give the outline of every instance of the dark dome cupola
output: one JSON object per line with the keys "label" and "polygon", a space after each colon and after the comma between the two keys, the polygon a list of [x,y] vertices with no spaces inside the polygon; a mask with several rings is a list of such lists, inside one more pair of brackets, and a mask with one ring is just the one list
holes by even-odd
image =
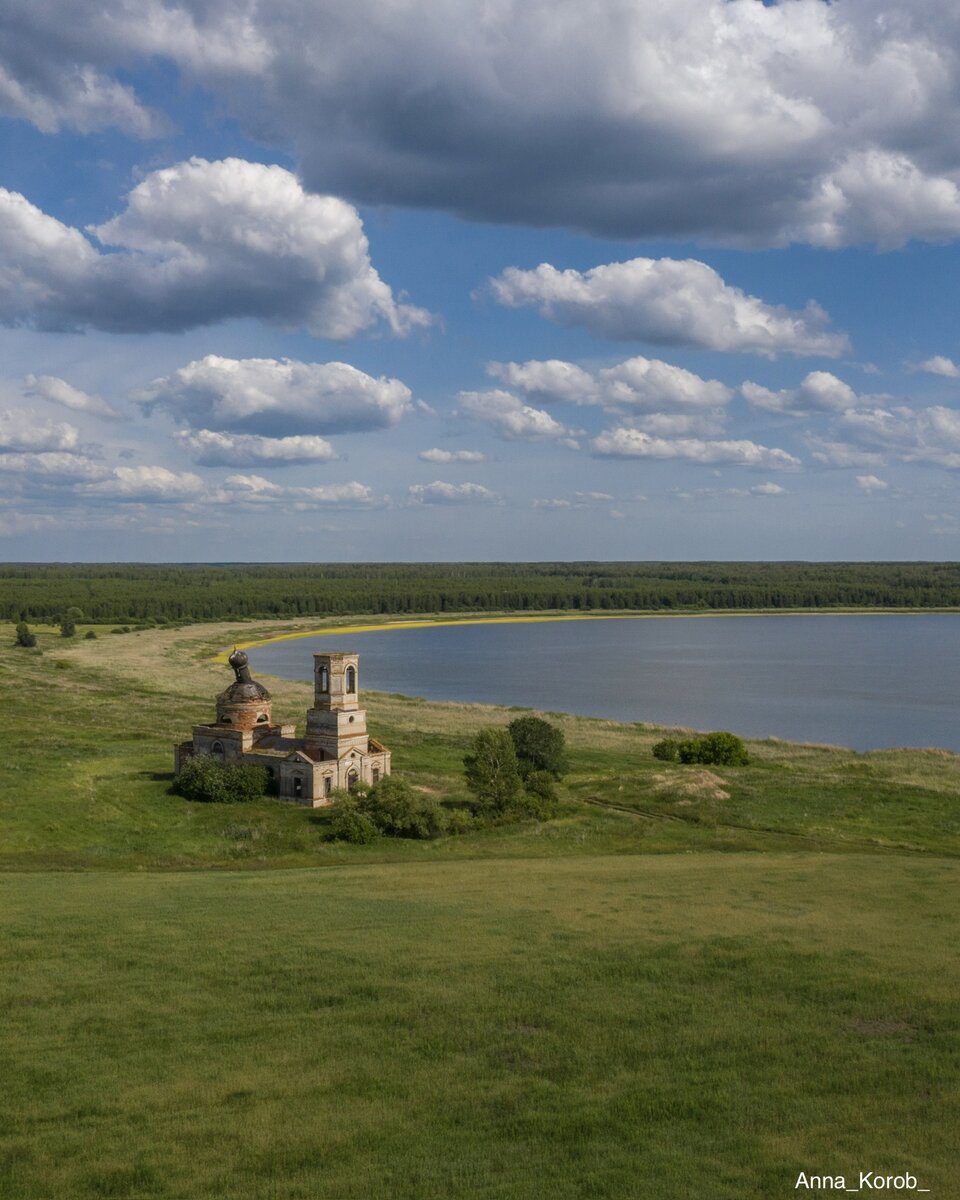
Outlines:
{"label": "dark dome cupola", "polygon": [[259,725],[272,724],[272,707],[270,694],[264,686],[253,679],[250,673],[247,655],[241,650],[235,649],[228,660],[235,673],[235,681],[217,697],[217,723],[243,729],[249,729]]}

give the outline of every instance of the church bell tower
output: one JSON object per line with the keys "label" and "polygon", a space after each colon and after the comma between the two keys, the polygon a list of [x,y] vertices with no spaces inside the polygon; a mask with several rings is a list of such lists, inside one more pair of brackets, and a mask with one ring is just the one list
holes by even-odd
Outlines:
{"label": "church bell tower", "polygon": [[339,759],[344,753],[355,748],[366,754],[368,746],[366,711],[359,707],[358,658],[357,653],[315,653],[314,658],[314,706],[308,710],[305,741],[307,752],[314,756]]}

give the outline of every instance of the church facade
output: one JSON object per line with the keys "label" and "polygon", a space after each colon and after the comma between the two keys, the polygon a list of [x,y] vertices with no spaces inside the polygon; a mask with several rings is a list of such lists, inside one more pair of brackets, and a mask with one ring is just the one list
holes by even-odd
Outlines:
{"label": "church facade", "polygon": [[189,758],[200,753],[220,760],[264,766],[279,797],[316,808],[330,803],[333,790],[355,788],[359,782],[374,784],[391,771],[391,752],[367,733],[365,711],[359,706],[358,655],[351,653],[314,654],[314,703],[307,713],[305,736],[295,737],[295,725],[273,724],[271,695],[265,687],[251,677],[246,654],[236,649],[229,659],[236,680],[217,697],[215,722],[194,726],[191,739],[175,746],[175,775]]}

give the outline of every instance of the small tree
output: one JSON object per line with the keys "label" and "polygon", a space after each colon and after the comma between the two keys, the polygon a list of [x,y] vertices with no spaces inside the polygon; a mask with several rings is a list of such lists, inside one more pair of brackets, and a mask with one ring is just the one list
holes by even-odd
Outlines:
{"label": "small tree", "polygon": [[76,627],[74,618],[67,614],[60,619],[60,632],[62,637],[67,638],[73,638],[76,634]]}
{"label": "small tree", "polygon": [[517,799],[521,791],[521,780],[513,741],[508,730],[500,728],[488,728],[480,731],[474,740],[472,752],[464,757],[464,762],[467,786],[476,795],[477,807],[497,815],[505,813]]}
{"label": "small tree", "polygon": [[545,772],[559,780],[569,768],[565,748],[565,737],[561,729],[538,717],[521,717],[509,723],[508,731],[515,748],[520,775],[525,781],[532,773]]}
{"label": "small tree", "polygon": [[22,621],[16,625],[16,645],[21,647],[30,648],[35,647],[37,643],[36,635],[31,632],[26,622]]}

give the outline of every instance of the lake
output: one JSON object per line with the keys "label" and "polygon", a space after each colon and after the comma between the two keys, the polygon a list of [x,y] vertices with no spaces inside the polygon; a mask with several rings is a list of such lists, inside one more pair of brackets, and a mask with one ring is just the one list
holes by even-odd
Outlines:
{"label": "lake", "polygon": [[454,699],[702,729],[727,729],[745,736],[829,743],[862,750],[892,746],[936,746],[960,752],[960,616],[949,614],[895,615],[880,614],[636,619],[448,626],[302,638],[250,649],[253,671],[293,679],[312,679],[312,652],[342,650],[360,653],[360,687],[442,700]]}

